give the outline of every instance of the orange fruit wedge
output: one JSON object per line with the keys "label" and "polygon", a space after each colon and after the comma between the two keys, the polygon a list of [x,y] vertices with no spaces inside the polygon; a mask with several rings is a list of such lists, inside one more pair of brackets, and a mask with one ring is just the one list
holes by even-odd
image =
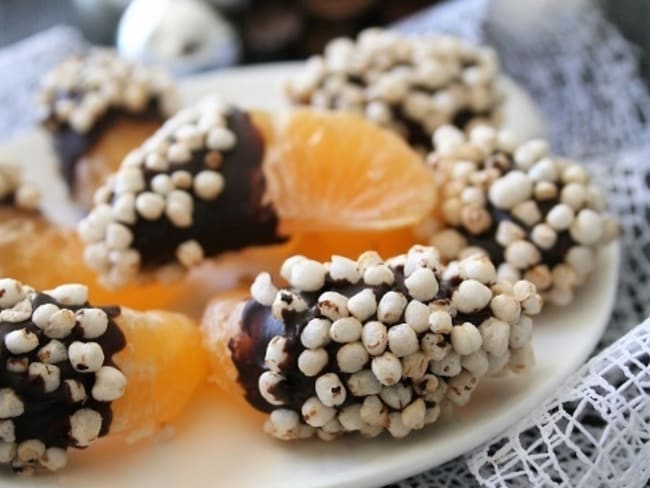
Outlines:
{"label": "orange fruit wedge", "polygon": [[263,167],[267,185],[269,199],[280,218],[282,230],[288,234],[328,230],[386,230],[415,224],[431,212],[435,202],[435,183],[431,173],[422,162],[422,158],[396,135],[365,120],[357,114],[299,109],[294,111],[276,114],[254,113],[254,120],[263,133],[267,148]]}
{"label": "orange fruit wedge", "polygon": [[115,321],[126,337],[126,347],[112,358],[127,378],[127,387],[123,396],[112,403],[113,418],[110,434],[120,433],[137,438],[175,420],[185,408],[193,393],[206,377],[207,363],[201,344],[201,337],[198,326],[184,315],[159,311],[137,312],[124,307]]}
{"label": "orange fruit wedge", "polygon": [[53,288],[61,283],[71,282],[82,283],[89,287],[93,300],[98,303],[111,304],[120,304],[141,310],[152,308],[163,308],[178,295],[183,283],[163,284],[152,282],[144,284],[133,284],[115,291],[106,289],[98,283],[96,274],[85,265],[83,258],[83,245],[75,232],[57,226],[38,213],[22,211],[9,207],[0,207],[0,276],[11,277],[25,283],[29,283],[37,289],[46,290]]}

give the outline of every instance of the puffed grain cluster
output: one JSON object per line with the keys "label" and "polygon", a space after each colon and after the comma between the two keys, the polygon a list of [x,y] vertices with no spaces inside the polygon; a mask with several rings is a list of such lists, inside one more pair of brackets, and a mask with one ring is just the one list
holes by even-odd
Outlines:
{"label": "puffed grain cluster", "polygon": [[[541,311],[542,299],[532,283],[523,280],[513,284],[496,282],[496,270],[485,256],[473,256],[442,268],[438,251],[434,247],[414,246],[408,252],[384,262],[375,252],[366,252],[355,261],[339,256],[324,264],[299,256],[287,259],[280,273],[291,284],[289,288],[277,289],[267,273],[260,274],[251,287],[252,299],[269,308],[274,320],[283,321],[288,334],[273,337],[266,348],[265,371],[259,376],[259,393],[273,408],[265,426],[265,431],[278,438],[287,440],[317,436],[329,441],[346,432],[357,432],[372,438],[387,430],[393,437],[400,438],[437,420],[442,408],[466,404],[482,376],[498,374],[508,369],[519,373],[533,366],[534,356],[530,343],[532,332],[531,316]],[[302,392],[307,384],[311,390]]]}
{"label": "puffed grain cluster", "polygon": [[168,116],[177,110],[178,102],[178,95],[171,79],[160,71],[120,58],[113,49],[93,48],[85,55],[68,58],[58,65],[44,78],[38,98],[41,121],[49,127],[55,128],[67,126],[82,134],[90,131],[109,110],[115,109],[131,113],[137,113],[145,111],[152,101],[157,101],[158,108],[163,116]]}
{"label": "puffed grain cluster", "polygon": [[127,378],[112,364],[111,355],[123,346],[121,334],[105,310],[88,305],[86,287],[74,284],[63,285],[45,293],[38,293],[14,279],[0,279],[0,402],[0,463],[7,463],[17,472],[29,474],[38,469],[57,470],[66,465],[66,448],[71,447],[86,447],[107,431],[110,420],[110,403],[123,395]]}
{"label": "puffed grain cluster", "polygon": [[533,282],[548,302],[564,306],[571,302],[576,288],[583,283],[596,266],[598,248],[612,240],[618,234],[618,224],[606,211],[606,201],[602,189],[592,182],[585,168],[576,162],[551,155],[547,141],[536,138],[519,145],[508,131],[482,126],[474,128],[468,137],[454,127],[446,126],[437,130],[434,135],[436,151],[429,155],[429,160],[441,181],[441,215],[450,228],[438,233],[430,241],[441,250],[444,258],[451,259],[478,251],[488,254],[498,267],[498,279],[514,282],[522,278]]}
{"label": "puffed grain cluster", "polygon": [[[153,223],[170,226],[169,232],[183,233],[195,224],[193,215],[196,202],[215,202],[225,189],[226,183],[220,169],[224,152],[233,148],[237,142],[236,134],[228,128],[227,118],[232,108],[211,97],[180,112],[170,119],[149,139],[139,148],[132,151],[124,159],[119,170],[95,193],[95,207],[78,227],[79,235],[86,244],[85,259],[88,265],[99,273],[106,286],[121,286],[136,279],[141,269],[142,256],[135,241],[136,227]],[[196,239],[187,239],[178,245],[175,252],[176,262],[162,266],[157,271],[159,278],[169,280],[179,275],[183,268],[192,268],[204,259],[204,249]]]}
{"label": "puffed grain cluster", "polygon": [[34,187],[22,181],[19,170],[15,165],[8,163],[0,162],[0,205],[6,204],[14,206],[19,209],[31,211],[37,209],[40,201],[40,192]]}
{"label": "puffed grain cluster", "polygon": [[328,44],[323,55],[310,58],[300,73],[288,82],[287,89],[290,99],[295,103],[325,108],[358,112],[378,124],[399,133],[413,145],[428,150],[431,146],[431,135],[436,128],[449,123],[465,128],[472,120],[497,122],[501,96],[496,83],[499,71],[497,54],[490,47],[476,47],[458,38],[438,36],[404,37],[395,32],[373,28],[361,32],[356,40],[338,38]]}

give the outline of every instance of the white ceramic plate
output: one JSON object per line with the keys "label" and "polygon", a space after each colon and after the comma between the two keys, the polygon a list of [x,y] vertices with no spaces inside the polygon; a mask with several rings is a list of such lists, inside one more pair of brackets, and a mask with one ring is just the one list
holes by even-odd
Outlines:
{"label": "white ceramic plate", "polygon": [[[99,488],[200,486],[239,487],[352,487],[379,486],[436,466],[477,446],[505,429],[539,404],[588,357],[606,325],[613,303],[619,266],[619,247],[613,243],[600,254],[598,270],[570,307],[563,309],[548,308],[536,322],[534,345],[537,355],[537,366],[530,375],[512,376],[504,380],[485,380],[478,388],[470,405],[458,410],[454,418],[445,418],[427,429],[398,442],[385,436],[376,439],[345,438],[332,443],[313,441],[287,444],[270,439],[261,432],[261,417],[252,415],[241,405],[223,404],[214,390],[207,387],[201,391],[171,438],[158,438],[130,446],[110,439],[101,440],[86,451],[71,451],[69,466],[62,473],[29,479],[0,476],[0,486]],[[296,65],[278,65],[234,70],[187,80],[182,85],[185,98],[190,101],[208,93],[217,93],[244,106],[276,108],[283,104],[280,97],[283,81]],[[72,208],[61,204],[64,189],[57,181],[51,153],[42,134],[32,131],[0,147],[0,154],[23,164],[28,177],[46,188],[46,202],[57,218],[65,220],[75,217]],[[508,99],[506,124],[524,136],[542,133],[543,125],[529,98],[511,82],[503,81]]]}

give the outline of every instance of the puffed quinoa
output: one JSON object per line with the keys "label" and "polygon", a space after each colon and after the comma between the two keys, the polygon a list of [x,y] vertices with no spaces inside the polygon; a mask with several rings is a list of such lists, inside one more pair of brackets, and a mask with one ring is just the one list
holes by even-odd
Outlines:
{"label": "puffed quinoa", "polygon": [[[484,253],[469,253],[467,258],[442,267],[437,250],[416,245],[407,254],[384,261],[375,252],[364,253],[357,262],[338,259],[339,280],[332,279],[332,263],[314,263],[307,279],[313,274],[322,283],[318,289],[308,290],[294,281],[289,288],[276,288],[269,274],[258,276],[252,299],[282,324],[286,333],[266,341],[265,365],[258,381],[258,395],[275,411],[291,411],[298,415],[297,426],[288,413],[277,414],[283,419],[291,419],[292,429],[281,428],[269,419],[266,430],[280,439],[297,439],[315,435],[324,440],[332,440],[345,432],[359,431],[366,436],[378,435],[385,427],[393,436],[401,436],[435,421],[444,407],[467,402],[480,377],[506,370],[523,371],[530,363],[528,354],[512,352],[529,346],[532,335],[532,321],[529,316],[539,312],[540,297],[534,285],[524,280],[513,283],[497,281],[497,270]],[[285,261],[281,274],[290,277],[310,261],[305,257],[296,256]],[[389,270],[394,281],[368,279],[368,274]],[[278,313],[278,302],[293,306],[290,311]],[[425,299],[421,280],[424,275],[430,291]],[[269,304],[270,291],[262,293],[258,288],[275,292],[274,301]]]}
{"label": "puffed quinoa", "polygon": [[[591,258],[598,249],[616,237],[618,230],[615,220],[605,214],[605,202],[602,190],[592,183],[584,167],[550,154],[549,144],[539,138],[518,145],[504,131],[486,127],[475,127],[478,135],[469,137],[448,125],[435,131],[436,149],[427,158],[433,165],[440,182],[440,215],[448,228],[435,232],[429,241],[442,244],[445,260],[461,259],[481,248],[496,267],[496,275],[493,279],[514,281],[524,278],[536,284],[543,300],[559,305],[566,305],[591,269],[595,260]],[[572,267],[578,279],[566,280],[561,287],[553,278],[555,268]],[[465,217],[484,214],[482,218],[491,225],[476,227],[476,220]],[[476,157],[470,160],[461,152],[474,153]],[[508,141],[503,147],[497,142],[502,139]],[[575,252],[574,247],[587,250]],[[537,303],[530,305],[535,310]]]}

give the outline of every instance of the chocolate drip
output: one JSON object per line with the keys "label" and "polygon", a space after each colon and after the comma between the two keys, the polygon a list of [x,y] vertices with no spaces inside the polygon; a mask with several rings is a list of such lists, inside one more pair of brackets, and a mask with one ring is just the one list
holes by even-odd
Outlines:
{"label": "chocolate drip", "polygon": [[[227,116],[227,126],[236,135],[237,143],[233,148],[222,153],[220,158],[214,157],[219,163],[219,170],[225,181],[224,189],[217,199],[208,201],[195,197],[191,226],[184,228],[177,227],[164,216],[155,221],[140,220],[133,226],[134,240],[132,247],[140,252],[143,268],[164,264],[175,260],[177,246],[188,240],[194,239],[200,243],[206,256],[213,256],[225,251],[237,250],[250,245],[280,243],[285,239],[277,235],[278,218],[271,206],[264,203],[265,183],[262,167],[264,152],[264,143],[261,135],[246,113],[235,110]],[[206,168],[214,154],[210,149],[203,148],[192,152],[192,160],[176,168],[195,175]],[[146,170],[145,177],[148,183],[161,172]]]}
{"label": "chocolate drip", "polygon": [[[38,350],[51,341],[30,319],[18,323],[0,322],[0,388],[12,388],[23,402],[25,409],[22,415],[12,418],[15,428],[15,437],[18,442],[30,439],[39,439],[48,447],[57,447],[66,448],[73,445],[68,435],[70,429],[69,418],[78,408],[89,408],[98,412],[102,418],[100,437],[108,433],[112,419],[111,402],[96,401],[90,394],[96,375],[75,371],[68,359],[54,364],[60,369],[60,385],[54,392],[45,392],[42,377],[29,378],[29,372],[12,372],[7,369],[7,359],[20,359],[25,358],[30,362],[42,362],[38,357]],[[110,318],[106,332],[98,338],[91,340],[100,344],[105,356],[104,366],[115,366],[112,356],[127,346],[125,337],[114,320],[120,313],[120,309],[116,307],[102,308]],[[16,355],[9,352],[5,344],[5,336],[15,330],[24,329],[38,336],[39,346],[29,353]],[[91,305],[75,306],[62,305],[45,293],[38,293],[31,299],[34,311],[38,306],[49,303],[74,311],[92,306]],[[75,380],[83,385],[88,397],[84,402],[74,403],[65,382],[68,378]],[[59,339],[67,348],[74,341],[89,341],[84,339],[81,329],[77,324],[66,338]]]}
{"label": "chocolate drip", "polygon": [[[259,393],[258,380],[261,374],[267,370],[264,360],[268,343],[274,336],[281,335],[287,339],[286,351],[288,358],[286,364],[282,365],[282,373],[287,379],[277,385],[273,395],[284,402],[283,408],[299,411],[306,400],[315,395],[315,385],[316,377],[307,377],[297,367],[298,356],[305,349],[300,340],[300,335],[309,321],[314,318],[324,318],[320,313],[317,305],[318,297],[325,291],[337,292],[349,298],[363,289],[372,289],[378,301],[388,290],[402,293],[410,300],[404,281],[403,267],[392,268],[396,279],[391,286],[384,284],[372,287],[361,283],[352,284],[346,281],[334,281],[328,278],[323,288],[315,293],[307,293],[292,289],[293,293],[298,294],[308,304],[308,309],[300,313],[285,313],[281,322],[271,314],[271,307],[262,305],[251,299],[246,305],[242,313],[240,333],[230,341],[229,346],[233,361],[239,373],[238,381],[245,391],[245,397],[253,407],[264,412],[272,412],[276,407],[265,401]],[[324,347],[328,353],[329,361],[320,374],[335,372],[345,384],[351,375],[340,371],[336,359],[337,350],[343,345],[332,341]],[[471,314],[458,314],[452,321],[457,325],[468,321],[478,326],[491,315],[489,307]],[[448,301],[460,282],[456,277],[439,282],[439,292],[433,301]],[[355,401],[355,397],[349,394],[343,406]],[[396,323],[406,322],[403,313]],[[378,320],[374,314],[368,321]]]}

